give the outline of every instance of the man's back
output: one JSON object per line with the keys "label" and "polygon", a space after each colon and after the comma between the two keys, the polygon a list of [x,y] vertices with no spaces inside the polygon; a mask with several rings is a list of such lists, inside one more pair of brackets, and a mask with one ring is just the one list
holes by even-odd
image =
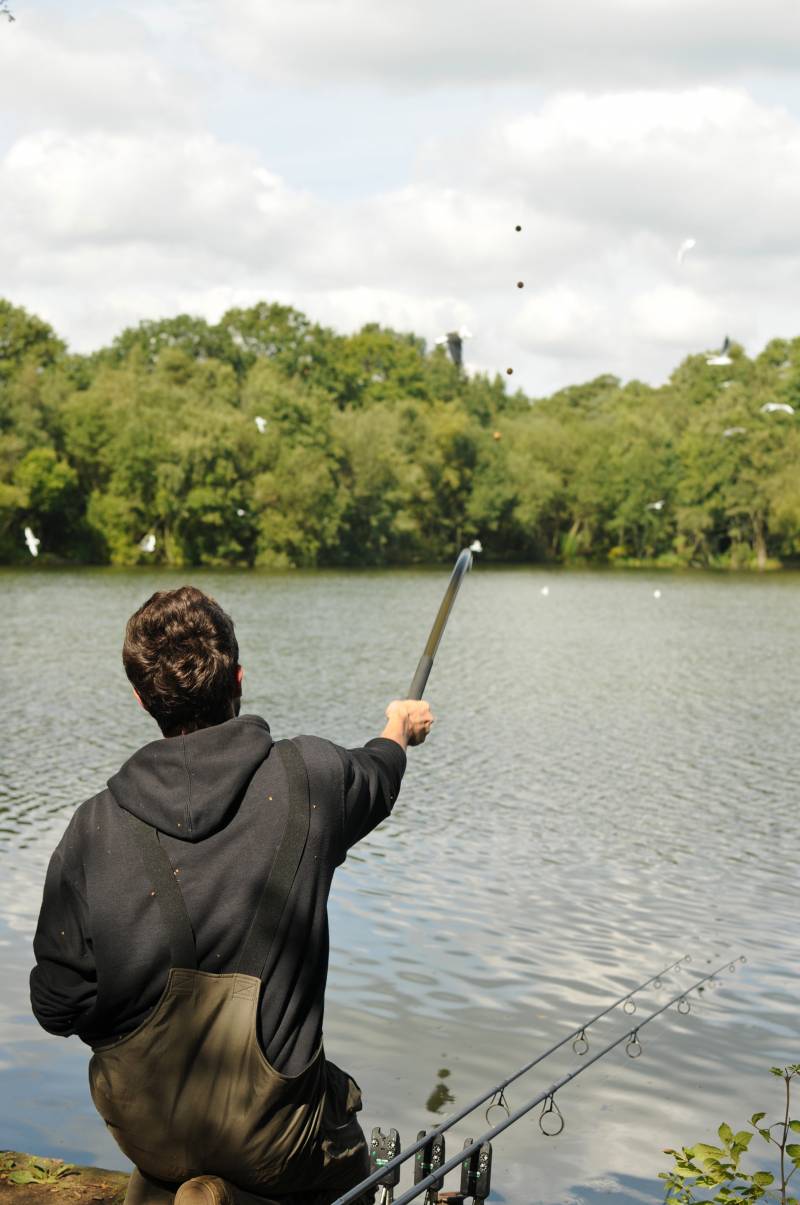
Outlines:
{"label": "man's back", "polygon": [[302,737],[274,746],[265,720],[239,715],[243,674],[232,620],[215,600],[186,585],[152,595],[127,622],[122,660],[137,699],[156,721],[164,737],[141,748],[99,794],[78,808],[50,862],[34,947],[37,963],[31,977],[32,1008],[43,1027],[57,1034],[77,1034],[96,1049],[89,1068],[93,1100],[121,1149],[137,1164],[129,1189],[130,1203],[164,1202],[164,1183],[191,1184],[204,1196],[203,1177],[216,1177],[220,1202],[233,1184],[262,1195],[321,1190],[326,1200],[362,1179],[368,1165],[367,1144],[356,1117],[362,1101],[356,1082],[327,1060],[321,1042],[328,949],[327,900],[333,874],[350,847],[390,813],[404,772],[406,747],[424,741],[434,720],[425,702],[398,699],[388,705],[383,733],[362,749],[348,751],[317,737]]}
{"label": "man's back", "polygon": [[[244,716],[185,735],[153,742],[136,753],[110,781],[108,789],[79,807],[52,859],[35,944],[37,963],[31,982],[34,1011],[45,1028],[58,1033],[76,1032],[93,1047],[135,1030],[154,1008],[166,983],[171,959],[157,906],[125,812],[129,812],[157,829],[192,923],[200,971],[233,973],[284,828],[288,809],[287,781],[265,722],[257,716]],[[311,820],[308,838],[273,947],[264,970],[259,1036],[269,1062],[282,1074],[297,1075],[312,1058],[321,1040],[328,953],[327,901],[334,869],[345,859],[347,849],[387,816],[399,791],[406,755],[395,741],[378,738],[360,750],[347,751],[319,738],[301,736],[296,742],[307,768],[311,797]]]}

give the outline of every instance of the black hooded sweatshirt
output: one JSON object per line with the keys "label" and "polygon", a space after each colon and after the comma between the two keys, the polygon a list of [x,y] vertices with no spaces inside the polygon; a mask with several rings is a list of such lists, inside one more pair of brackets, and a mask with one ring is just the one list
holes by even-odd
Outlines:
{"label": "black hooded sweatshirt", "polygon": [[[31,975],[31,1002],[36,1019],[51,1034],[75,1035],[97,1047],[140,1026],[155,1006],[166,984],[170,954],[158,909],[124,810],[155,826],[178,880],[195,935],[198,969],[214,973],[233,973],[288,816],[288,783],[265,720],[247,715],[187,735],[157,740],[143,747],[109,780],[108,788],[78,807],[50,861],[34,946],[36,965]],[[390,814],[407,762],[401,746],[379,737],[361,749],[347,750],[314,736],[295,738],[308,772],[312,808],[308,840],[263,976],[259,1039],[270,1063],[282,1074],[297,1075],[313,1056],[321,1040],[329,948],[327,902],[334,869],[344,861],[347,850]]]}

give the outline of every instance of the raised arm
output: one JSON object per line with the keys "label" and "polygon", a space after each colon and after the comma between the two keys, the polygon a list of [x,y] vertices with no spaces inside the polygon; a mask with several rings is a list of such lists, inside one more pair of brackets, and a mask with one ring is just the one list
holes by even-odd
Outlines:
{"label": "raised arm", "polygon": [[390,814],[398,794],[405,769],[407,747],[421,744],[426,738],[434,721],[427,703],[415,700],[394,700],[386,709],[387,722],[380,736],[371,740],[363,748],[346,750],[337,747],[344,766],[343,859],[347,850],[369,833]]}

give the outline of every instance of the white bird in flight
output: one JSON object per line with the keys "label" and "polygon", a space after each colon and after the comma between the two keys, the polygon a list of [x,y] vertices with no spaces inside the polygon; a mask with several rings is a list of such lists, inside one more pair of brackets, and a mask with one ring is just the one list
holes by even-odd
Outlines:
{"label": "white bird in flight", "polygon": [[246,514],[246,512],[244,508],[238,507],[237,509],[236,507],[236,512],[237,516],[242,517]]}
{"label": "white bird in flight", "polygon": [[665,499],[660,499],[647,504],[647,509],[659,511],[662,510],[665,504]]}
{"label": "white bird in flight", "polygon": [[696,239],[692,237],[688,237],[682,243],[677,254],[677,264],[682,264],[685,255],[696,246]]}
{"label": "white bird in flight", "polygon": [[265,433],[267,426],[267,420],[260,415],[256,415],[254,419],[257,428],[260,434]]}
{"label": "white bird in flight", "polygon": [[155,551],[156,545],[156,537],[154,533],[150,532],[141,539],[138,546],[144,553],[151,553]]}
{"label": "white bird in flight", "polygon": [[723,433],[723,437],[729,438],[730,437],[746,433],[746,428],[739,426],[735,426],[724,429]]}
{"label": "white bird in flight", "polygon": [[790,415],[795,413],[794,408],[790,405],[786,403],[768,402],[761,406],[761,413],[777,413],[775,412],[785,413]]}
{"label": "white bird in flight", "polygon": [[728,336],[726,335],[722,346],[719,352],[707,357],[705,362],[710,366],[728,366],[732,364],[733,360],[727,353],[730,347],[730,341]]}
{"label": "white bird in flight", "polygon": [[41,540],[35,536],[32,530],[28,525],[24,529],[24,535],[26,544],[31,555],[34,557],[38,556],[38,551]]}

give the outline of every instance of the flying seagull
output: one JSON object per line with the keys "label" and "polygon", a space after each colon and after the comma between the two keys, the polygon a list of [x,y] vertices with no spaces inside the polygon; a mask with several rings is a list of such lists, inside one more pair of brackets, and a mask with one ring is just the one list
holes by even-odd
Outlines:
{"label": "flying seagull", "polygon": [[746,433],[746,428],[739,426],[735,426],[724,429],[723,433],[723,437],[729,438],[730,437]]}
{"label": "flying seagull", "polygon": [[141,539],[138,546],[143,552],[148,553],[154,552],[156,547],[156,537],[154,533],[150,532]]}
{"label": "flying seagull", "polygon": [[730,366],[733,362],[732,358],[727,354],[730,347],[730,341],[728,336],[726,335],[722,346],[719,352],[707,357],[705,362],[710,366]]}
{"label": "flying seagull", "polygon": [[31,555],[34,557],[38,556],[38,551],[41,540],[35,536],[32,530],[28,525],[24,529],[24,536],[26,544]]}
{"label": "flying seagull", "polygon": [[795,413],[794,408],[790,405],[786,403],[771,402],[767,402],[760,408],[762,413],[777,413],[775,412],[785,413],[790,415]]}
{"label": "flying seagull", "polygon": [[467,328],[462,326],[459,330],[449,332],[436,338],[435,345],[446,345],[454,365],[460,369],[463,365],[463,340],[473,337],[471,333]]}
{"label": "flying seagull", "polygon": [[267,426],[267,420],[260,415],[256,415],[254,419],[255,424],[260,434],[265,433]]}
{"label": "flying seagull", "polygon": [[682,264],[685,255],[696,246],[696,239],[692,237],[688,237],[682,243],[677,254],[677,264]]}
{"label": "flying seagull", "polygon": [[658,511],[662,510],[665,504],[665,499],[660,499],[647,504],[647,509],[652,510]]}

